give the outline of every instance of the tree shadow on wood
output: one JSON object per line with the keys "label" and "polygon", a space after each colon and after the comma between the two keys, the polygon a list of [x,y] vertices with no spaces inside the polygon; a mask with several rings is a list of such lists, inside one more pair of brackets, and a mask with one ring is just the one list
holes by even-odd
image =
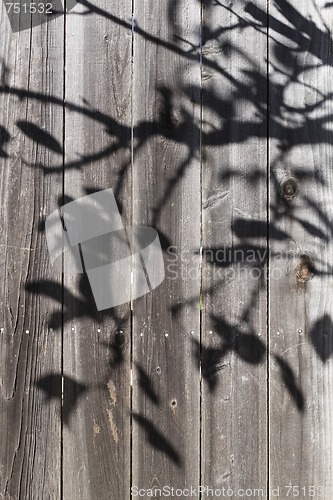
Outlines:
{"label": "tree shadow on wood", "polygon": [[333,353],[333,325],[331,317],[326,313],[322,318],[318,319],[311,329],[310,334],[310,338],[313,346],[317,354],[324,363],[328,361],[332,357]]}
{"label": "tree shadow on wood", "polygon": [[139,386],[148,397],[155,405],[159,405],[160,404],[160,400],[159,396],[155,390],[154,385],[153,387],[153,382],[142,366],[138,363],[135,363],[136,368],[139,376],[138,378],[138,382]]}
{"label": "tree shadow on wood", "polygon": [[293,399],[299,411],[303,412],[305,407],[305,398],[302,391],[298,386],[295,375],[292,369],[285,359],[280,356],[275,355],[274,357],[281,370],[281,376],[285,386]]}
{"label": "tree shadow on wood", "polygon": [[[214,30],[205,24],[202,33],[203,48],[210,41],[215,40],[222,55],[244,61],[244,70],[240,78],[236,78],[223,64],[206,56],[199,43],[195,46],[189,41],[187,50],[182,47],[177,23],[178,1],[169,2],[169,21],[172,28],[172,41],[159,39],[136,24],[135,32],[138,36],[183,58],[197,63],[201,51],[202,64],[212,72],[223,76],[233,90],[226,99],[212,90],[184,84],[181,90],[184,100],[190,105],[202,103],[203,108],[217,113],[215,123],[205,123],[203,129],[186,107],[174,103],[174,91],[167,83],[156,88],[158,111],[154,120],[140,120],[135,124],[133,135],[135,142],[133,149],[134,158],[148,141],[156,136],[186,147],[187,155],[180,163],[174,166],[164,191],[153,208],[153,224],[158,226],[162,212],[169,209],[168,203],[175,189],[190,167],[192,161],[200,158],[200,146],[204,148],[203,159],[208,148],[246,143],[250,138],[265,138],[269,127],[271,139],[276,140],[280,151],[279,161],[283,164],[287,154],[295,147],[312,144],[332,144],[333,136],[329,126],[332,121],[332,114],[316,115],[332,98],[332,94],[323,95],[313,104],[300,107],[286,102],[285,92],[288,87],[298,81],[304,72],[312,69],[298,56],[304,51],[318,58],[319,66],[332,65],[332,40],[328,29],[321,29],[312,21],[302,15],[286,0],[277,0],[276,4],[285,21],[279,20],[260,9],[251,2],[246,2],[243,18],[221,2],[215,2],[234,16],[234,24]],[[272,172],[271,179],[277,193],[271,204],[271,222],[238,218],[232,226],[233,235],[241,241],[229,248],[234,253],[230,259],[219,261],[217,254],[219,248],[213,249],[211,265],[228,268],[239,262],[236,251],[252,251],[257,255],[256,260],[246,265],[263,269],[268,259],[266,240],[287,241],[290,235],[278,226],[282,219],[299,225],[307,235],[328,243],[332,235],[332,225],[329,215],[307,194],[297,194],[318,217],[318,226],[298,214],[292,203],[281,196],[279,181]],[[20,100],[35,100],[48,106],[54,105],[92,121],[95,126],[101,126],[107,137],[107,144],[92,153],[78,152],[77,158],[64,164],[62,160],[55,164],[34,163],[22,160],[27,167],[40,169],[46,175],[58,174],[64,170],[90,168],[94,164],[120,151],[129,153],[131,149],[132,127],[122,125],[114,117],[94,108],[85,98],[79,105],[48,95],[10,86],[3,79],[0,94],[15,96]],[[202,346],[194,340],[195,358],[202,364],[204,377],[211,391],[215,389],[227,355],[231,353],[246,363],[257,365],[265,361],[266,348],[249,324],[250,313],[255,307],[259,289],[266,285],[264,280],[258,280],[258,289],[252,291],[250,299],[242,311],[242,320],[246,327],[244,333],[237,324],[229,324],[223,317],[211,316],[219,341],[219,347]],[[60,285],[47,280],[27,283],[26,290],[34,294],[47,296],[59,304],[64,304],[64,313],[54,313],[49,324],[56,328],[80,318],[90,318],[97,321],[112,317],[120,330],[126,322],[113,311],[98,312],[93,308],[94,300],[86,275],[81,275],[78,284],[79,297]],[[288,50],[276,40],[272,49],[278,66],[274,70],[286,80],[284,84],[270,80],[253,59],[224,37],[229,31],[254,29],[263,33],[269,26],[272,43],[274,34],[284,35],[295,47]],[[61,157],[64,145],[39,124],[20,120],[15,124],[24,136]],[[315,324],[310,334],[313,347],[322,361],[326,362],[332,355],[332,320],[327,314]],[[169,456],[177,465],[181,464],[180,456],[152,424],[142,416],[133,413],[133,418],[145,431],[152,445]],[[304,411],[304,397],[291,367],[281,357],[275,356],[281,372],[281,376],[299,411]],[[222,164],[220,175],[221,181],[242,177],[253,186],[266,175],[255,166],[249,174]],[[80,0],[87,10],[79,15],[99,15],[130,32],[133,24],[122,20],[85,0]],[[110,370],[120,366],[124,361],[122,338],[101,343],[110,350]],[[37,385],[48,395],[48,399],[59,396],[59,374],[41,378]],[[138,366],[139,384],[154,404],[158,404],[158,397],[147,374]],[[298,181],[324,182],[319,172],[310,172],[296,165],[292,172]],[[88,386],[67,379],[68,393],[72,395],[72,405],[76,406],[80,396],[88,390]],[[0,157],[10,159],[9,150],[11,136],[5,127],[0,128]],[[118,182],[114,192],[120,196],[131,161],[124,160],[118,169]],[[236,107],[244,102],[255,110],[251,118],[237,117]],[[204,300],[213,300],[217,284],[204,291]],[[164,233],[162,245],[165,250],[173,244],[169,235]],[[207,199],[205,208],[212,208],[220,199]],[[330,265],[325,270],[317,272],[317,276],[333,273]],[[267,115],[267,88],[270,92],[270,116]],[[262,239],[262,244],[252,244],[251,238]],[[176,304],[174,312],[185,305]],[[201,136],[201,143],[192,139]]]}
{"label": "tree shadow on wood", "polygon": [[201,365],[202,375],[207,382],[211,393],[216,389],[218,381],[218,375],[229,362],[224,361],[225,357],[230,353],[234,353],[241,359],[247,363],[256,365],[265,361],[266,348],[264,344],[254,332],[250,332],[244,333],[238,329],[237,325],[230,325],[221,317],[212,316],[212,320],[215,328],[214,331],[219,337],[218,346],[210,347],[202,346],[195,338],[193,341],[195,348],[195,355],[198,365]]}
{"label": "tree shadow on wood", "polygon": [[164,454],[172,460],[178,467],[182,467],[182,461],[181,457],[177,451],[170,442],[170,441],[163,436],[153,423],[144,417],[138,414],[133,412],[132,415],[133,420],[138,423],[141,428],[145,431],[147,438],[148,442],[157,450]]}
{"label": "tree shadow on wood", "polygon": [[88,390],[88,385],[81,383],[66,375],[56,374],[50,373],[52,374],[45,375],[37,380],[36,386],[43,391],[46,403],[53,399],[57,400],[62,408],[62,418],[65,425],[69,426],[71,414],[76,408],[80,399]]}

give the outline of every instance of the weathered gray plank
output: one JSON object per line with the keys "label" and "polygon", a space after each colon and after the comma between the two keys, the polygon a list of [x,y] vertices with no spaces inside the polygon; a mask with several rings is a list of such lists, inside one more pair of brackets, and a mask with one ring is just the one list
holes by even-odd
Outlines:
{"label": "weathered gray plank", "polygon": [[[265,17],[266,2],[258,1],[254,3],[205,2],[203,13],[202,130],[203,233],[202,294],[202,483],[216,489],[225,489],[223,495],[238,498],[240,489],[266,489],[267,465],[266,455],[267,451],[266,328],[266,282],[265,259],[266,255],[267,147],[266,51],[267,41],[265,30],[253,26],[252,9],[259,9]],[[206,491],[202,498],[211,498],[212,494]]]}
{"label": "weathered gray plank", "polygon": [[47,165],[59,161],[62,166],[62,105],[63,19],[13,35],[2,2],[0,6],[1,56],[0,110],[1,164],[0,200],[1,240],[0,251],[1,273],[0,302],[1,306],[0,355],[1,392],[0,405],[1,438],[0,459],[0,497],[14,499],[60,498],[61,478],[61,396],[49,375],[61,369],[61,324],[56,324],[55,318],[61,317],[61,294],[56,294],[61,287],[61,273],[50,267],[42,222],[62,195],[62,168],[57,175],[52,176],[47,173]]}
{"label": "weathered gray plank", "polygon": [[151,225],[159,231],[166,265],[166,278],[159,288],[133,303],[133,473],[132,486],[146,489],[165,486],[181,488],[199,484],[199,372],[192,344],[200,339],[199,305],[200,279],[198,251],[200,247],[200,165],[199,156],[200,134],[200,87],[199,42],[200,3],[193,1],[170,2],[150,0],[143,3],[135,2],[133,113],[134,132],[133,207],[134,225]]}
{"label": "weathered gray plank", "polygon": [[[332,469],[332,303],[331,297],[332,249],[332,182],[331,173],[332,145],[332,8],[324,2],[311,0],[302,2],[278,0],[270,8],[269,28],[270,94],[271,111],[270,122],[270,227],[270,355],[270,484],[273,489],[280,488],[279,497],[296,496],[298,489],[302,498],[331,498],[333,494]],[[288,495],[287,484],[296,487]]]}
{"label": "weathered gray plank", "polygon": [[[64,418],[70,413],[64,425],[64,480],[63,491],[65,499],[93,499],[128,498],[130,487],[130,352],[131,340],[129,304],[98,313],[86,275],[73,276],[65,275],[64,306]],[[90,192],[113,188],[122,207],[123,222],[127,226],[131,220],[130,168],[124,168],[124,176],[120,173],[122,168],[130,164],[131,132],[131,1],[111,3],[104,0],[99,2],[97,9],[87,1],[75,9],[75,13],[67,16],[66,33],[66,101],[65,128],[66,140],[65,163],[65,194],[67,200],[79,198]],[[128,23],[129,29],[116,22],[118,18]],[[88,8],[91,13],[80,16]],[[119,333],[121,329],[124,333],[124,340]]]}

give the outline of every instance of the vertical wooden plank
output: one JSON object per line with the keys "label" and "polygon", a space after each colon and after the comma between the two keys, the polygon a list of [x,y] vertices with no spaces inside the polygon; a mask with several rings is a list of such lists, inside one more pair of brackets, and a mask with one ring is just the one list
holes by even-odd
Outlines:
{"label": "vertical wooden plank", "polygon": [[[128,498],[130,477],[130,308],[129,304],[98,312],[91,289],[85,274],[75,276],[64,274],[64,426],[63,430],[64,470],[63,494],[65,499],[92,499]],[[65,188],[65,201],[70,201],[91,193],[110,188],[115,192],[125,227],[131,223],[130,165],[131,139],[131,1],[113,3],[103,0],[97,6],[87,1],[75,8],[73,15],[67,14],[66,35]]]}
{"label": "vertical wooden plank", "polygon": [[[1,149],[0,153],[1,173],[0,205],[1,233],[0,342],[0,365],[1,389],[0,410],[1,432],[0,467],[0,498],[60,498],[61,470],[61,396],[51,382],[52,374],[61,370],[61,320],[58,324],[55,318],[61,317],[61,296],[56,295],[61,286],[61,273],[50,267],[43,225],[43,221],[62,195],[63,18],[59,18],[49,23],[18,33],[12,33],[3,2],[0,6],[1,49],[0,120]],[[58,162],[61,169],[53,175],[48,174],[48,166]],[[50,292],[50,285],[55,293]]]}
{"label": "vertical wooden plank", "polygon": [[158,288],[133,303],[133,407],[132,484],[134,496],[138,488],[185,488],[199,483],[199,434],[200,430],[199,409],[199,373],[192,346],[194,339],[198,342],[200,337],[200,264],[198,254],[200,247],[200,79],[199,50],[200,2],[186,0],[178,2],[150,0],[146,2],[135,2],[133,112],[134,134],[133,183],[133,224],[152,226],[158,230],[163,249],[166,272],[165,280]]}
{"label": "vertical wooden plank", "polygon": [[303,498],[331,498],[333,494],[332,469],[333,446],[332,437],[332,301],[331,297],[332,247],[332,177],[331,173],[332,143],[332,30],[333,12],[330,4],[319,0],[299,2],[277,0],[270,8],[269,23],[270,101],[271,105],[270,126],[270,228],[270,261],[270,483],[281,498],[298,495]]}
{"label": "vertical wooden plank", "polygon": [[[202,483],[231,498],[237,498],[243,495],[242,491],[252,492],[251,497],[265,497],[267,470],[267,433],[266,372],[267,368],[266,329],[266,273],[265,262],[267,254],[266,236],[267,214],[266,208],[267,196],[267,114],[266,33],[264,27],[259,29],[254,25],[252,11],[260,12],[262,17],[266,17],[266,2],[244,3],[216,2],[210,1],[203,4],[202,133],[203,161],[202,177],[203,187],[203,206],[202,371]],[[212,498],[212,493],[206,490],[202,498]]]}

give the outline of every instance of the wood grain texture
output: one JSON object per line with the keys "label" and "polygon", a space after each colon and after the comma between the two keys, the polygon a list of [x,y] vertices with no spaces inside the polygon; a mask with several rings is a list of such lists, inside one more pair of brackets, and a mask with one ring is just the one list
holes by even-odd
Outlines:
{"label": "wood grain texture", "polygon": [[[1,45],[0,50],[0,262],[2,278],[0,288],[0,499],[124,500],[131,497],[130,488],[188,488],[199,484],[222,490],[228,498],[241,498],[240,490],[251,490],[254,498],[333,498],[332,375],[333,337],[332,300],[332,94],[332,3],[324,0],[227,1],[159,0],[114,2],[82,0],[71,13],[38,27],[13,35],[2,2],[0,6]],[[43,222],[50,213],[74,199],[112,187],[125,226],[151,226],[159,232],[166,272],[165,282],[145,296],[124,305],[98,312],[86,274],[72,275],[50,265]],[[212,498],[211,492],[202,492],[201,499]]]}
{"label": "wood grain texture", "polygon": [[[270,7],[269,27],[270,97],[270,199],[271,212],[270,258],[270,415],[270,481],[272,489],[292,485],[299,488],[302,498],[331,498],[333,493],[332,476],[332,301],[331,297],[332,247],[332,177],[331,173],[332,145],[332,9],[319,1],[279,1]],[[283,499],[287,494],[285,489],[280,494]],[[276,234],[285,234],[279,239]]]}
{"label": "wood grain texture", "polygon": [[27,499],[60,498],[61,482],[61,401],[47,377],[51,372],[58,371],[61,365],[61,325],[55,326],[53,320],[61,311],[61,303],[48,295],[45,284],[52,280],[56,291],[61,285],[61,274],[50,267],[42,222],[62,194],[62,172],[52,178],[43,167],[59,159],[59,153],[50,147],[52,141],[62,148],[62,107],[51,103],[55,95],[62,103],[63,20],[59,19],[49,24],[13,35],[2,2],[0,8],[1,49],[0,122],[1,149],[0,154],[1,173],[0,206],[1,232],[0,343],[0,369],[1,387],[0,410],[1,432],[0,465],[0,497],[7,499]]}
{"label": "wood grain texture", "polygon": [[[267,465],[267,383],[266,317],[267,297],[265,261],[266,257],[267,147],[267,66],[265,61],[267,45],[265,28],[259,29],[253,26],[253,17],[247,3],[211,2],[204,3],[203,16],[202,121],[202,222],[203,226],[202,295],[202,483],[216,489],[224,489],[235,499],[239,489],[266,489]],[[265,15],[266,2],[259,1],[251,5]],[[211,493],[205,492],[202,498],[211,498]]]}
{"label": "wood grain texture", "polygon": [[200,3],[191,1],[170,2],[151,0],[135,5],[133,107],[134,139],[133,182],[133,220],[135,225],[149,225],[158,230],[163,250],[167,276],[163,283],[149,294],[133,302],[133,392],[132,485],[141,488],[183,487],[199,483],[200,388],[198,364],[195,354],[195,343],[200,339],[200,264],[198,255],[200,248],[200,82],[199,49]]}
{"label": "wood grain texture", "polygon": [[[64,304],[64,413],[68,418],[63,430],[64,468],[63,498],[68,500],[128,498],[130,485],[130,369],[131,321],[129,304],[98,313],[86,275],[73,276],[65,275]],[[122,20],[131,26],[131,1],[111,3],[106,0],[98,3],[98,9],[88,2],[76,8],[76,15],[68,15],[66,27],[66,96],[65,127],[66,140],[65,161],[65,201],[78,198],[92,192],[112,188],[122,209],[123,224],[129,225],[131,220],[130,162],[131,156],[131,55],[132,38],[131,30],[120,26],[114,18]],[[92,9],[88,15],[79,15],[88,9]]]}

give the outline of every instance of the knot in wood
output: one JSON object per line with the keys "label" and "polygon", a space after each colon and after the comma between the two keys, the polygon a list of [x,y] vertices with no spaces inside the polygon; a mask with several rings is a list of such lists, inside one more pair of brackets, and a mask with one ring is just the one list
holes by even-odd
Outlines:
{"label": "knot in wood", "polygon": [[298,190],[297,182],[295,178],[291,177],[289,177],[282,182],[282,194],[285,199],[289,200],[293,199],[296,195]]}
{"label": "knot in wood", "polygon": [[310,257],[306,255],[302,255],[299,263],[297,269],[296,274],[297,280],[304,283],[312,279],[315,273],[315,269],[313,261]]}

